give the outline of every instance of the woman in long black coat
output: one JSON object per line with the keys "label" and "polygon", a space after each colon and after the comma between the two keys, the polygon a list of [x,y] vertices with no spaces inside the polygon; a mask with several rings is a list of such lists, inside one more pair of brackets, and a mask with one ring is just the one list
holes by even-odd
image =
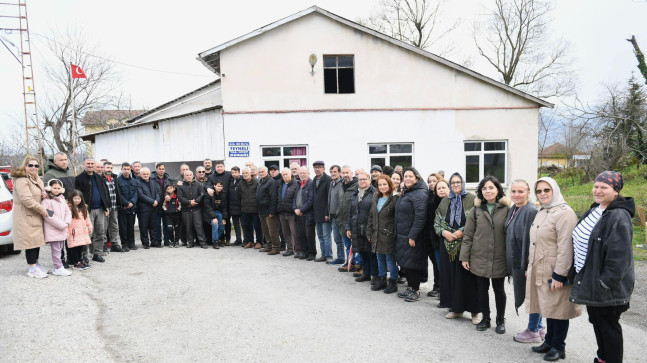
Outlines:
{"label": "woman in long black coat", "polygon": [[475,326],[480,322],[479,309],[476,296],[477,285],[475,276],[463,268],[458,256],[460,252],[464,228],[467,220],[466,214],[474,207],[475,194],[466,193],[464,180],[459,173],[454,173],[450,178],[450,195],[442,200],[436,212],[435,226],[437,234],[441,237],[440,250],[441,254],[440,263],[441,287],[439,307],[446,307],[450,310],[445,318],[452,319],[462,317],[464,311],[469,311],[472,316],[472,322]]}
{"label": "woman in long black coat", "polygon": [[346,224],[347,235],[351,240],[353,251],[359,252],[363,260],[363,267],[361,275],[356,275],[356,282],[371,281],[373,285],[377,279],[378,273],[377,255],[372,252],[371,244],[368,240],[367,227],[372,202],[375,191],[371,184],[371,178],[369,174],[360,172],[357,176],[358,180],[358,187],[352,196],[349,213],[348,220]]}
{"label": "woman in long black coat", "polygon": [[395,218],[397,235],[395,249],[396,259],[400,267],[404,269],[407,278],[408,288],[397,295],[409,302],[418,301],[420,297],[419,289],[423,274],[428,267],[427,259],[431,247],[426,243],[423,232],[426,220],[428,197],[428,187],[415,168],[409,166],[404,173],[404,187],[396,205]]}

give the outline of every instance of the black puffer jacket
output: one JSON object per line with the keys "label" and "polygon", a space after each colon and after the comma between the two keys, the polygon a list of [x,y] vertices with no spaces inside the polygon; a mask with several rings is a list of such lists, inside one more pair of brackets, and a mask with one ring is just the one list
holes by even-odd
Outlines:
{"label": "black puffer jacket", "polygon": [[[635,282],[633,255],[633,233],[632,218],[635,212],[635,203],[633,198],[618,196],[604,211],[598,222],[593,229],[589,239],[587,256],[584,265],[575,277],[569,300],[574,303],[590,306],[611,306],[624,305],[629,303]],[[597,205],[593,204],[590,210],[584,214],[580,220],[580,224]]]}
{"label": "black puffer jacket", "polygon": [[352,196],[348,217],[345,229],[351,231],[352,249],[358,252],[371,252],[371,244],[368,240],[368,233],[367,228],[370,212],[375,190],[372,186],[369,186],[360,200],[359,195],[359,189],[356,189]]}
{"label": "black puffer jacket", "polygon": [[[397,202],[395,216],[397,238],[396,236],[395,255],[399,265],[406,269],[422,270],[427,269],[428,253],[430,246],[426,243],[422,233],[425,225],[426,220],[428,197],[428,188],[423,180],[420,180],[410,188],[404,188],[400,197]],[[415,247],[409,246],[409,239],[415,240]]]}
{"label": "black puffer jacket", "polygon": [[373,197],[367,228],[367,234],[371,243],[373,253],[388,254],[394,254],[394,249],[396,236],[395,215],[395,208],[399,195],[390,194],[388,198],[379,213],[377,209],[378,200],[381,199],[377,195]]}
{"label": "black puffer jacket", "polygon": [[264,178],[260,180],[256,192],[256,197],[258,213],[261,216],[276,215],[277,197],[277,187],[275,181],[272,177],[268,175]]}
{"label": "black puffer jacket", "polygon": [[314,197],[314,218],[316,223],[325,222],[325,218],[328,214],[328,195],[330,187],[331,177],[325,173],[320,176],[318,187],[317,184],[317,180],[315,177],[313,180],[315,192]]}
{"label": "black puffer jacket", "polygon": [[284,183],[282,181],[277,187],[277,213],[284,215],[294,215],[293,203],[296,196],[296,193],[299,187],[298,183],[295,179],[291,179],[287,186],[284,198],[282,196],[282,188]]}
{"label": "black puffer jacket", "polygon": [[429,195],[427,207],[427,219],[424,230],[424,235],[428,244],[430,244],[432,249],[436,249],[440,248],[440,238],[436,233],[434,225],[435,223],[436,211],[440,203],[443,198],[429,192]]}
{"label": "black puffer jacket", "polygon": [[350,208],[350,204],[354,193],[357,190],[358,184],[357,178],[353,178],[353,180],[347,184],[342,183],[343,192],[337,213],[337,218],[340,222],[340,227],[342,227],[343,231],[339,231],[343,234],[347,233],[346,232],[345,228]]}
{"label": "black puffer jacket", "polygon": [[245,179],[241,179],[240,183],[239,188],[241,199],[241,211],[244,213],[251,213],[255,214],[258,213],[257,203],[256,196],[256,191],[258,187],[258,180],[253,177],[248,181],[243,180]]}
{"label": "black puffer jacket", "polygon": [[241,216],[241,198],[240,185],[243,180],[241,176],[237,179],[232,177],[230,181],[228,197],[228,211],[230,216]]}
{"label": "black puffer jacket", "polygon": [[208,178],[214,186],[218,182],[222,183],[223,187],[223,193],[225,194],[224,199],[228,201],[228,194],[230,189],[232,178],[230,171],[225,171],[219,175],[214,169],[213,171],[208,177]]}

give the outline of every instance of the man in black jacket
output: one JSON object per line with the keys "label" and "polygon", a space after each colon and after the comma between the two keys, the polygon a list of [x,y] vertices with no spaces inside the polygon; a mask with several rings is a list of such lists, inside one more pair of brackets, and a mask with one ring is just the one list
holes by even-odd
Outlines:
{"label": "man in black jacket", "polygon": [[193,172],[189,170],[184,172],[184,181],[177,189],[177,196],[181,204],[183,224],[188,244],[187,248],[193,248],[196,233],[198,240],[202,248],[206,249],[207,247],[202,224],[202,207],[201,203],[203,198],[203,188],[193,178]]}
{"label": "man in black jacket", "polygon": [[[241,198],[241,215],[245,248],[249,248],[260,249],[263,240],[263,236],[261,227],[256,198],[256,191],[258,187],[258,180],[252,176],[251,169],[246,167],[242,172],[243,177],[239,187]],[[254,245],[254,232],[256,235],[256,242]]]}
{"label": "man in black jacket", "polygon": [[[165,172],[165,163],[157,163],[156,166],[156,170],[155,175],[151,176],[151,181],[159,184],[161,193],[162,200],[164,200],[164,196],[166,189],[169,185],[173,185],[174,181],[170,178],[169,174]],[[166,215],[162,209],[162,202],[158,207],[157,207],[152,216],[152,223],[159,225],[161,224],[161,229],[163,236],[164,246],[169,246],[169,239],[168,222],[166,218]]]}
{"label": "man in black jacket", "polygon": [[259,175],[260,179],[256,194],[258,212],[261,222],[262,230],[267,242],[267,246],[259,251],[262,252],[268,252],[268,255],[276,255],[280,253],[280,244],[278,218],[276,214],[277,200],[277,187],[275,181],[268,173],[268,168],[262,165],[259,169]]}
{"label": "man in black jacket", "polygon": [[[91,235],[92,244],[89,245],[89,251],[93,255],[92,260],[99,262],[106,262],[100,254],[106,241],[106,227],[105,222],[106,218],[109,214],[109,209],[110,203],[108,191],[103,177],[94,173],[95,160],[91,158],[84,159],[84,171],[75,178],[75,188],[82,192],[85,201],[89,207],[90,215],[90,219],[93,225],[92,236]],[[83,256],[84,261],[88,262],[87,251],[84,247]]]}
{"label": "man in black jacket", "polygon": [[[351,255],[352,260],[348,260],[348,256],[351,248],[351,239],[347,237],[344,223],[348,218],[350,210],[350,204],[354,193],[358,187],[358,179],[353,177],[352,171],[350,166],[346,165],[342,167],[341,172],[343,182],[342,186],[343,192],[337,213],[337,218],[340,222],[340,230],[346,250],[346,263],[337,269],[341,272],[353,272],[359,269],[356,265],[361,265],[362,262],[356,250],[352,257]],[[350,269],[348,268],[348,264],[351,264]]]}
{"label": "man in black jacket", "polygon": [[293,202],[299,187],[298,182],[292,177],[291,172],[288,168],[284,168],[281,173],[282,178],[281,182],[277,185],[277,214],[278,212],[282,232],[286,242],[286,252],[283,253],[283,256],[295,255],[295,244],[298,238],[297,236],[296,219],[293,207]]}
{"label": "man in black jacket", "polygon": [[[224,160],[216,160],[215,163],[215,170],[209,175],[208,173],[207,175],[212,184],[214,185],[218,182],[221,182],[223,186],[223,198],[227,205],[229,204],[229,193],[232,176],[231,173],[225,170]],[[229,219],[230,218],[226,218],[225,231],[224,236],[221,236],[221,242],[224,241],[224,245],[229,245],[231,238],[231,225]],[[226,215],[231,215],[228,210]]]}
{"label": "man in black jacket", "polygon": [[[243,241],[241,230],[241,197],[239,188],[242,178],[240,175],[240,168],[236,166],[231,168],[231,179],[228,191],[228,212],[231,217],[236,236],[236,239],[233,245],[242,245]],[[225,230],[232,228],[226,226]]]}
{"label": "man in black jacket", "polygon": [[316,231],[320,246],[321,256],[315,259],[315,262],[323,262],[325,261],[332,262],[332,255],[331,234],[332,228],[328,214],[328,195],[331,181],[331,177],[325,173],[325,165],[323,161],[315,161],[313,165],[315,176],[313,180],[314,184],[314,218],[316,225]]}
{"label": "man in black jacket", "polygon": [[107,160],[104,164],[104,173],[103,173],[110,198],[110,203],[109,214],[106,218],[107,237],[111,244],[110,251],[113,252],[128,252],[130,249],[124,249],[120,246],[121,242],[119,233],[118,214],[118,208],[121,197],[118,182],[117,175],[113,174],[113,164]]}

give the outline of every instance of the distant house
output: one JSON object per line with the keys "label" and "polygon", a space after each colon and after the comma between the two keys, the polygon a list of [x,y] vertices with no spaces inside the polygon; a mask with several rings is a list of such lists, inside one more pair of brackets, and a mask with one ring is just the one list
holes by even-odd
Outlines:
{"label": "distant house", "polygon": [[[126,121],[139,115],[147,111],[145,110],[100,110],[98,111],[90,111],[86,112],[81,122],[84,129],[84,134],[90,134],[120,127],[126,125]],[[88,154],[91,155],[91,142],[86,142]]]}
{"label": "distant house", "polygon": [[566,168],[570,166],[581,166],[582,163],[590,158],[590,154],[585,153],[577,150],[572,150],[560,143],[555,143],[541,150],[538,156],[538,162],[540,166],[558,166],[562,168]]}
{"label": "distant house", "polygon": [[439,170],[461,173],[472,190],[485,175],[494,175],[507,187],[516,178],[532,179],[536,177],[537,148],[528,145],[538,145],[538,109],[552,104],[433,54],[399,41],[318,7],[314,6],[197,54],[198,60],[214,74],[214,81],[127,121],[127,126],[84,135],[82,139],[92,142],[94,154],[115,162],[139,160],[147,166],[163,161],[174,177],[179,169],[169,164],[183,162],[199,164],[205,158],[225,160],[226,167],[242,166],[249,160],[259,165],[287,167],[293,162],[309,166],[316,160],[324,160],[327,167],[334,164],[369,170],[372,165],[415,166],[424,175]]}

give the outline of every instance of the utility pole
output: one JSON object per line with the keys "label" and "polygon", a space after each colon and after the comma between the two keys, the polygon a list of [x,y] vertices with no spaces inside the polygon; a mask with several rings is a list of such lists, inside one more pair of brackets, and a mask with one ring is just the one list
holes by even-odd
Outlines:
{"label": "utility pole", "polygon": [[0,28],[10,35],[15,31],[19,33],[20,47],[20,53],[17,58],[21,64],[22,74],[25,126],[25,145],[27,154],[34,155],[38,155],[40,159],[41,173],[44,173],[45,166],[43,162],[43,145],[42,141],[43,131],[39,125],[34,79],[34,75],[32,59],[32,52],[27,13],[27,7],[26,0],[19,0],[16,2],[0,2],[0,18],[17,19],[17,27],[12,27]]}

